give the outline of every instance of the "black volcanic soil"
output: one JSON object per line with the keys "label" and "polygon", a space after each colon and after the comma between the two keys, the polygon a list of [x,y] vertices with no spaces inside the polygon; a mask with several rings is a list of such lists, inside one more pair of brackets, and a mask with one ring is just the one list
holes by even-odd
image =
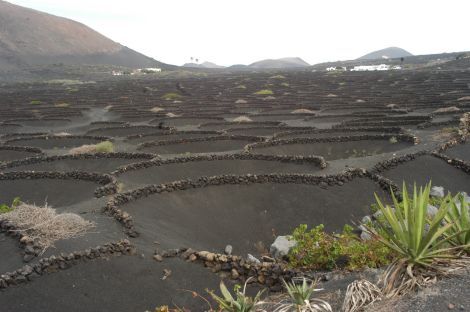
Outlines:
{"label": "black volcanic soil", "polygon": [[142,158],[131,159],[121,158],[98,158],[96,159],[67,159],[47,160],[40,162],[26,165],[22,165],[4,169],[3,172],[20,171],[58,171],[62,172],[75,171],[80,171],[104,173],[108,173],[117,169],[118,167],[145,160]]}
{"label": "black volcanic soil", "polygon": [[15,150],[1,149],[0,147],[0,162],[16,160],[26,158],[37,156],[37,153],[30,152],[24,151]]}
{"label": "black volcanic soil", "polygon": [[445,151],[444,153],[450,157],[459,159],[464,160],[468,162],[470,161],[470,143],[465,143],[467,144],[461,144],[451,148]]}
{"label": "black volcanic soil", "polygon": [[280,145],[265,147],[254,147],[252,153],[256,154],[273,155],[297,155],[306,156],[313,155],[322,156],[327,160],[343,159],[352,158],[356,158],[374,155],[400,150],[410,146],[412,144],[403,142],[393,143],[393,144],[385,140],[359,140],[361,141],[316,143],[300,143]]}
{"label": "black volcanic soil", "polygon": [[[290,134],[275,139],[316,138],[402,132],[417,136],[420,144],[394,143],[383,140],[352,140],[334,143],[288,144],[266,148],[254,148],[252,153],[286,154],[295,157],[302,155],[323,155],[328,162],[323,170],[314,164],[259,160],[240,160],[192,161],[144,168],[115,175],[119,192],[134,189],[133,193],[95,197],[95,191],[101,184],[82,180],[54,179],[0,180],[0,203],[9,202],[15,197],[38,204],[46,202],[61,212],[72,212],[96,223],[96,228],[80,237],[61,241],[28,264],[33,265],[43,257],[66,255],[72,251],[84,252],[93,247],[126,238],[136,247],[133,256],[109,256],[105,259],[85,261],[64,269],[33,277],[27,281],[0,291],[0,311],[40,312],[79,311],[152,311],[157,305],[174,304],[203,312],[207,307],[180,289],[194,290],[205,295],[205,288],[216,289],[222,276],[198,263],[186,262],[178,258],[165,258],[163,262],[154,261],[153,255],[166,249],[186,247],[222,252],[227,244],[233,245],[233,254],[245,257],[249,252],[257,257],[268,248],[277,235],[288,234],[302,222],[313,226],[324,223],[329,231],[340,230],[344,224],[360,220],[369,210],[375,192],[388,199],[377,183],[366,177],[352,179],[340,186],[328,175],[359,168],[370,171],[380,162],[419,151],[434,151],[453,137],[447,122],[462,114],[431,116],[435,110],[455,104],[463,113],[470,108],[470,74],[462,70],[428,70],[329,74],[307,71],[244,71],[164,72],[157,75],[110,77],[111,67],[99,68],[87,65],[72,67],[65,65],[37,67],[34,74],[45,81],[67,70],[67,78],[82,80],[59,83],[5,83],[0,89],[0,146],[10,139],[29,138],[11,141],[9,145],[38,146],[48,155],[66,155],[70,147],[98,142],[73,138],[53,139],[53,134],[96,135],[111,137],[117,152],[149,152],[169,163],[183,153],[217,154],[221,158],[246,157],[231,154],[244,152],[245,144],[268,140],[278,132],[323,128],[316,133]],[[401,181],[426,183],[429,179],[451,191],[469,191],[469,174],[434,156],[421,156],[378,173],[400,185]],[[468,309],[467,278],[461,277],[439,282],[440,292],[424,301],[422,293],[390,305],[395,311],[444,311],[448,301]],[[108,172],[142,159],[120,159],[111,157],[106,159],[56,160],[27,165],[8,170],[78,170]],[[0,232],[0,276],[23,267],[23,250],[16,239]],[[348,283],[361,275],[347,272],[331,272],[329,281],[320,285],[326,290],[318,295],[330,295],[335,311],[339,307]],[[298,173],[312,176],[299,178],[298,184],[275,176],[278,182],[247,184],[247,180],[219,175],[250,174],[250,180],[265,181],[259,175],[277,173],[286,174]],[[448,148],[443,154],[468,160],[467,144]],[[127,202],[111,208],[121,209],[120,222],[103,208],[115,199]],[[22,159],[36,154],[10,154],[0,147],[0,160]],[[239,139],[197,140],[218,135],[258,136]],[[149,190],[163,188],[155,185],[138,190],[134,188],[166,182],[166,191],[160,194],[149,194]],[[197,180],[189,190],[175,190],[182,183],[174,180],[187,179]],[[289,114],[299,107],[316,112],[317,116]],[[258,96],[253,93],[269,87],[275,93],[275,97]],[[179,129],[159,129],[157,120],[169,121]],[[241,115],[253,118],[254,122],[238,123],[228,121]],[[181,100],[163,100],[167,93],[182,94]],[[31,138],[31,132],[49,135],[50,139]],[[317,186],[304,183],[317,179],[328,181]],[[172,271],[168,279],[162,279],[164,268]],[[137,236],[126,227],[130,224],[142,235]],[[167,111],[184,118],[166,118]],[[205,180],[223,185],[203,186]],[[156,105],[164,110],[158,113],[150,112]],[[209,133],[195,132],[202,130],[228,130]],[[102,76],[94,76],[94,70],[101,71]],[[130,214],[133,224],[126,219],[126,213]],[[236,282],[225,278],[230,287]],[[385,302],[377,310],[388,308]],[[54,63],[64,59],[53,57]],[[426,128],[431,119],[435,124]]]}
{"label": "black volcanic soil", "polygon": [[118,180],[123,184],[123,189],[127,190],[140,187],[146,184],[158,184],[185,179],[195,179],[202,176],[210,176],[230,174],[257,174],[280,173],[315,173],[321,170],[319,167],[310,163],[300,163],[260,160],[216,160],[206,161],[194,161],[182,163],[170,164],[165,164],[158,166],[154,166],[137,170],[128,171],[123,173],[118,176]]}
{"label": "black volcanic soil", "polygon": [[222,140],[201,141],[193,142],[184,142],[180,143],[163,145],[146,147],[140,148],[139,151],[148,153],[165,154],[175,154],[198,153],[223,152],[238,151],[242,150],[247,144],[252,143],[252,141],[244,140],[229,140],[224,139]]}
{"label": "black volcanic soil", "polygon": [[411,187],[415,181],[419,185],[424,185],[431,180],[433,185],[439,186],[443,186],[445,190],[453,193],[461,191],[470,192],[470,175],[456,168],[442,160],[432,156],[424,155],[412,161],[400,165],[395,168],[389,170],[382,173],[382,175],[392,180],[400,186],[405,180]]}
{"label": "black volcanic soil", "polygon": [[14,198],[20,197],[22,201],[43,206],[44,202],[53,207],[67,206],[88,200],[94,197],[94,190],[101,185],[94,182],[78,180],[48,179],[17,179],[15,180],[0,180],[0,188],[2,191],[2,203],[11,203]]}
{"label": "black volcanic soil", "polygon": [[[229,185],[211,186],[168,193],[157,194],[123,205],[122,209],[135,216],[137,230],[142,234],[140,239],[150,242],[158,240],[161,248],[177,248],[183,246],[192,246],[196,249],[222,251],[226,244],[231,244],[237,254],[256,253],[255,245],[259,240],[267,247],[275,235],[285,235],[303,221],[311,225],[324,223],[328,230],[341,230],[344,224],[359,220],[368,212],[374,192],[383,193],[370,179],[358,178],[341,186],[336,186],[323,189],[317,186],[298,184],[275,184]],[[352,203],[349,198],[355,194],[363,194]]]}
{"label": "black volcanic soil", "polygon": [[[216,289],[220,280],[216,275],[212,274],[204,267],[184,262],[178,259],[170,260],[160,263],[153,260],[150,254],[146,254],[143,259],[141,255],[112,257],[106,260],[95,260],[73,266],[67,270],[45,275],[31,283],[9,289],[0,295],[0,304],[3,312],[27,312],[32,311],[39,312],[62,311],[95,311],[98,304],[100,311],[106,312],[125,311],[150,311],[159,305],[163,305],[169,302],[198,311],[202,311],[203,305],[200,300],[193,299],[190,293],[184,291],[184,289],[197,291],[205,296],[205,288]],[[164,269],[171,270],[172,274],[168,279],[162,280]],[[58,300],[51,300],[52,296]]]}
{"label": "black volcanic soil", "polygon": [[21,254],[21,250],[17,241],[13,238],[4,234],[5,233],[0,233],[0,253],[2,256],[2,261],[0,261],[0,272],[6,272],[10,271],[15,270],[21,266],[23,261],[23,258]]}
{"label": "black volcanic soil", "polygon": [[97,144],[103,140],[88,138],[59,138],[49,137],[47,138],[34,138],[17,141],[14,142],[14,145],[35,147],[43,149],[65,149],[70,148],[77,147],[88,144]]}

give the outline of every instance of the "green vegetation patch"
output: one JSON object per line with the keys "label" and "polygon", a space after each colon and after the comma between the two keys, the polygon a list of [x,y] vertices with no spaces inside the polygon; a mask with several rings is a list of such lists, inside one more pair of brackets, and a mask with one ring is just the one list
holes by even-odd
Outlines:
{"label": "green vegetation patch", "polygon": [[113,143],[109,141],[105,141],[95,145],[95,151],[98,153],[109,153],[114,152],[115,148]]}
{"label": "green vegetation patch", "polygon": [[254,93],[256,95],[272,95],[274,94],[272,90],[268,89],[264,89],[260,90]]}
{"label": "green vegetation patch", "polygon": [[353,228],[347,224],[341,234],[329,234],[324,231],[324,226],[321,224],[309,230],[306,224],[302,224],[293,231],[292,238],[298,243],[291,251],[289,255],[290,266],[320,270],[329,270],[343,268],[350,270],[358,270],[366,267],[377,268],[389,264],[394,259],[392,250],[383,244],[378,240],[362,241],[357,235],[352,232]]}
{"label": "green vegetation patch", "polygon": [[20,198],[19,197],[15,197],[11,204],[11,205],[4,204],[0,204],[0,214],[7,213],[13,211],[21,202]]}
{"label": "green vegetation patch", "polygon": [[166,100],[177,100],[182,98],[183,96],[180,94],[172,92],[168,93],[167,93],[162,96],[163,99]]}

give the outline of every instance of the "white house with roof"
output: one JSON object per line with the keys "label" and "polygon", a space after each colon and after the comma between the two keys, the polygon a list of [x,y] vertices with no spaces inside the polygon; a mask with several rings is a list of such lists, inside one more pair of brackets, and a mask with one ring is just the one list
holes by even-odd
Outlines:
{"label": "white house with roof", "polygon": [[352,71],[383,71],[390,70],[390,66],[385,64],[382,64],[378,65],[367,65],[353,66],[355,67],[350,70]]}

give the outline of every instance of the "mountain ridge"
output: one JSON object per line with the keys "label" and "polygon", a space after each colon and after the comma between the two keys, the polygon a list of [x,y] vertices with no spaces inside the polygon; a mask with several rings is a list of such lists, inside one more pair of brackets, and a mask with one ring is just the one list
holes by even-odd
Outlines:
{"label": "mountain ridge", "polygon": [[30,66],[63,63],[67,64],[112,65],[129,67],[133,68],[158,66],[163,67],[172,66],[160,62],[131,49],[112,40],[80,22],[9,3],[5,1],[0,1],[0,52],[0,66],[4,69],[16,69]]}

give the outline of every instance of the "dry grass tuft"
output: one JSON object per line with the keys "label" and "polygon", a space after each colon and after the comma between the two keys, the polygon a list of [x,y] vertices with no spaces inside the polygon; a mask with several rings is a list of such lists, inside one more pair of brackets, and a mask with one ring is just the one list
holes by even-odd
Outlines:
{"label": "dry grass tuft", "polygon": [[75,155],[78,154],[99,153],[109,153],[114,152],[114,145],[112,142],[108,141],[104,141],[97,144],[85,145],[83,145],[79,147],[73,148],[69,150],[69,154]]}
{"label": "dry grass tuft", "polygon": [[246,116],[240,116],[238,117],[233,119],[233,122],[252,122],[252,119]]}
{"label": "dry grass tuft", "polygon": [[74,238],[84,235],[87,231],[96,225],[92,222],[88,221],[76,214],[72,213],[57,213],[55,209],[46,206],[42,207],[21,203],[12,211],[1,215],[0,220],[7,220],[13,224],[20,233],[27,236],[43,249],[43,253],[47,249],[54,246],[54,243],[59,240]]}
{"label": "dry grass tuft", "polygon": [[461,97],[456,100],[458,101],[470,101],[470,96],[463,96],[465,97]]}
{"label": "dry grass tuft", "polygon": [[444,107],[436,109],[433,113],[447,113],[454,112],[458,112],[461,110],[457,107],[455,106],[452,106],[448,107]]}
{"label": "dry grass tuft", "polygon": [[71,134],[67,132],[58,132],[60,133],[55,133],[54,136],[64,137],[66,136],[70,136]]}
{"label": "dry grass tuft", "polygon": [[170,118],[179,117],[179,115],[177,115],[171,112],[167,113],[166,116]]}
{"label": "dry grass tuft", "polygon": [[382,296],[381,291],[376,285],[366,280],[357,280],[348,285],[342,309],[345,312],[353,312],[360,311],[366,306],[371,304],[376,301],[381,299]]}
{"label": "dry grass tuft", "polygon": [[96,145],[91,144],[93,145],[91,145],[83,145],[79,147],[73,148],[69,150],[69,154],[75,155],[76,154],[77,154],[96,153]]}
{"label": "dry grass tuft", "polygon": [[307,109],[296,109],[292,111],[291,110],[291,114],[315,114],[315,112],[311,110]]}
{"label": "dry grass tuft", "polygon": [[150,111],[154,113],[158,113],[159,112],[164,111],[164,109],[160,107],[157,106],[150,109]]}

